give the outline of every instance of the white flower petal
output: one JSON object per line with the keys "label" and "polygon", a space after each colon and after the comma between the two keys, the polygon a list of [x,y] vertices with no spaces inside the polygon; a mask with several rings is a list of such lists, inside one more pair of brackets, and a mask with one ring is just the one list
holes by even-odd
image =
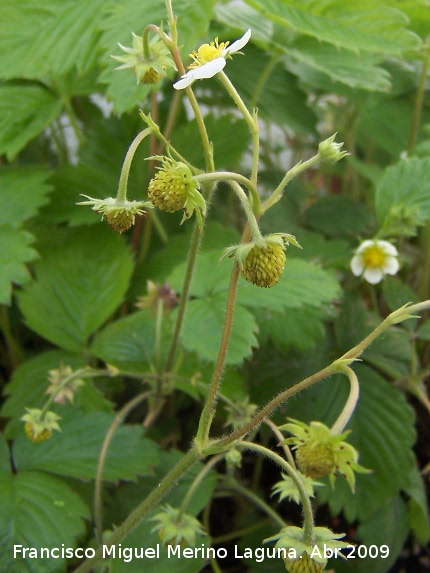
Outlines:
{"label": "white flower petal", "polygon": [[388,255],[397,256],[398,254],[396,247],[387,241],[382,240],[378,240],[379,241],[376,241],[377,245]]}
{"label": "white flower petal", "polygon": [[185,74],[180,80],[173,84],[174,89],[179,90],[184,89],[190,85],[194,82],[194,78],[193,78],[187,74]]}
{"label": "white flower petal", "polygon": [[182,79],[175,83],[173,86],[176,89],[183,89],[188,86],[192,84],[195,80],[200,79],[205,79],[210,78],[214,76],[218,73],[224,68],[226,64],[226,60],[222,57],[211,61],[205,64],[198,67],[192,69],[184,75],[183,74]]}
{"label": "white flower petal", "polygon": [[394,275],[398,272],[399,268],[399,264],[398,259],[394,257],[388,256],[386,259],[383,269],[382,269],[384,273],[392,275]]}
{"label": "white flower petal", "polygon": [[363,262],[361,257],[356,255],[352,259],[350,264],[352,273],[356,276],[360,276],[363,272],[364,268]]}
{"label": "white flower petal", "polygon": [[238,40],[236,41],[225,49],[225,53],[228,54],[234,53],[239,51],[248,43],[251,36],[251,29],[248,29],[246,33]]}
{"label": "white flower petal", "polygon": [[356,254],[360,254],[361,253],[368,248],[374,245],[374,241],[370,240],[366,240],[361,243],[356,251]]}
{"label": "white flower petal", "polygon": [[365,280],[371,284],[375,284],[379,283],[382,279],[383,277],[383,273],[382,269],[378,268],[369,268],[367,269],[366,269],[363,276],[364,276]]}

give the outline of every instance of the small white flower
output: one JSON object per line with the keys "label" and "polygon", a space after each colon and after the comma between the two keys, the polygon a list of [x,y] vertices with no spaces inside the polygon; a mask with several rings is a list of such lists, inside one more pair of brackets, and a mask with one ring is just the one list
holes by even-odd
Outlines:
{"label": "small white flower", "polygon": [[251,36],[251,29],[248,29],[246,33],[238,40],[229,46],[229,42],[218,43],[218,38],[208,44],[203,44],[197,51],[193,51],[190,56],[194,61],[189,67],[189,71],[178,81],[172,86],[178,90],[183,89],[189,86],[197,79],[204,79],[213,77],[225,67],[227,58],[231,58],[231,55],[240,51],[248,42]]}
{"label": "small white flower", "polygon": [[382,280],[385,274],[394,275],[399,271],[398,253],[397,249],[389,242],[382,240],[366,240],[360,245],[351,261],[351,270],[355,276],[359,276],[363,275],[364,279],[371,284],[377,284]]}

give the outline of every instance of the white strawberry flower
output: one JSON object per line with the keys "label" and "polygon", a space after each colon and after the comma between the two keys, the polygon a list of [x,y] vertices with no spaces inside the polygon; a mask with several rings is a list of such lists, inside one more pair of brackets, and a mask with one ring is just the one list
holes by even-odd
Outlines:
{"label": "white strawberry flower", "polygon": [[226,59],[231,58],[232,54],[237,53],[247,44],[251,36],[251,29],[248,30],[241,38],[229,45],[229,42],[218,43],[218,38],[208,44],[204,44],[199,47],[197,51],[193,51],[190,56],[194,61],[189,67],[189,71],[178,81],[172,86],[178,90],[183,89],[189,86],[197,79],[205,79],[210,78],[222,71],[226,64]]}
{"label": "white strawberry flower", "polygon": [[395,246],[387,241],[381,240],[365,240],[360,245],[356,251],[354,256],[351,261],[351,270],[355,276],[363,276],[365,280],[371,284],[376,284],[380,282],[386,274],[394,275],[399,271],[398,252]]}

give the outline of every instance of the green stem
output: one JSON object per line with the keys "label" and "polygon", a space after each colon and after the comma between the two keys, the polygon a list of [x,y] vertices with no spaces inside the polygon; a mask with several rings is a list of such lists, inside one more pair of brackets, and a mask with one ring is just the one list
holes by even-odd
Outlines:
{"label": "green stem", "polygon": [[265,247],[265,243],[260,231],[255,215],[247,196],[243,190],[237,182],[232,179],[229,183],[231,187],[241,202],[246,214],[253,241],[259,246],[264,245]]}
{"label": "green stem", "polygon": [[[236,447],[253,451],[270,459],[282,468],[293,480],[299,492],[302,505],[304,518],[303,533],[303,542],[309,545],[314,545],[314,521],[312,507],[310,499],[304,487],[301,479],[297,472],[280,456],[274,452],[258,444],[244,441],[238,443]],[[281,527],[285,527],[287,525],[283,521]]]}
{"label": "green stem", "polygon": [[286,528],[287,524],[281,517],[278,513],[273,510],[270,506],[257,495],[249,489],[242,486],[235,481],[227,483],[223,485],[228,489],[232,489],[232,490],[248,500],[255,506],[261,510],[273,520],[276,525],[282,528]]}
{"label": "green stem", "polygon": [[269,426],[272,431],[278,439],[280,444],[282,444],[282,448],[286,456],[288,463],[296,470],[296,466],[294,458],[288,445],[284,443],[285,439],[283,435],[275,424],[269,419],[264,419],[264,423]]}
{"label": "green stem", "polygon": [[200,418],[198,430],[195,439],[195,445],[200,451],[207,443],[210,429],[214,413],[214,409],[218,394],[222,373],[223,371],[231,333],[239,274],[239,267],[237,263],[234,263],[231,274],[228,295],[224,326],[216,363],[214,369],[206,401]]}
{"label": "green stem", "polygon": [[120,176],[117,195],[117,201],[121,201],[123,202],[127,201],[127,187],[129,174],[133,158],[138,147],[143,140],[153,132],[150,128],[146,128],[137,135],[131,144],[128,150],[124,160]]}
{"label": "green stem", "polygon": [[255,205],[259,200],[258,190],[254,184],[247,178],[243,175],[231,172],[215,172],[209,173],[195,175],[194,178],[197,181],[226,181],[230,183],[231,181],[235,181],[243,185],[250,191],[252,199],[252,204]]}
{"label": "green stem", "polygon": [[172,370],[181,331],[186,312],[191,284],[201,240],[201,233],[197,223],[195,223],[190,242],[187,260],[187,264],[178,310],[178,312],[166,362],[165,371],[169,372]]}
{"label": "green stem", "polygon": [[[257,182],[259,155],[259,128],[257,114],[256,110],[251,114],[234,86],[225,73],[221,70],[217,75],[226,90],[232,98],[238,108],[239,109],[248,125],[251,132],[253,144],[253,154],[251,178],[252,183],[256,186]],[[260,199],[257,194],[256,202],[253,206],[256,213],[259,214],[260,210]]]}
{"label": "green stem", "polygon": [[348,377],[350,384],[350,390],[347,402],[346,402],[342,411],[338,418],[331,428],[331,434],[336,435],[342,432],[348,423],[354,411],[358,401],[359,395],[359,384],[358,379],[354,371],[348,366],[342,363],[339,367],[339,371],[346,375]]}
{"label": "green stem", "polygon": [[427,73],[430,61],[430,41],[428,41],[426,47],[422,70],[420,78],[420,82],[418,88],[415,101],[413,121],[410,134],[408,148],[408,152],[411,153],[415,145],[418,132],[423,105]]}
{"label": "green stem", "polygon": [[182,516],[186,511],[188,505],[200,484],[205,477],[214,466],[219,462],[225,458],[224,454],[220,454],[215,456],[207,462],[198,474],[189,488],[180,506],[178,515],[177,520],[179,523]]}
{"label": "green stem", "polygon": [[305,161],[300,162],[291,168],[286,174],[272,194],[263,204],[261,208],[261,214],[265,213],[268,209],[272,207],[275,203],[281,199],[283,191],[286,186],[293,178],[307,169],[318,163],[319,159],[319,154],[318,154]]}
{"label": "green stem", "polygon": [[[147,498],[140,503],[120,526],[114,530],[104,546],[111,547],[117,544],[134,529],[135,529],[142,520],[148,513],[152,509],[158,504],[175,484],[198,460],[198,455],[194,450],[190,450],[167,474],[153,491],[149,494]],[[85,560],[73,573],[89,573],[94,567],[98,563],[103,559],[103,546],[99,546],[95,553],[94,557]]]}
{"label": "green stem", "polygon": [[123,421],[130,412],[150,395],[152,391],[147,391],[138,395],[127,403],[117,414],[110,426],[105,436],[99,456],[96,474],[94,500],[94,514],[96,534],[97,543],[102,544],[103,540],[103,526],[102,503],[103,468],[110,443],[117,428]]}

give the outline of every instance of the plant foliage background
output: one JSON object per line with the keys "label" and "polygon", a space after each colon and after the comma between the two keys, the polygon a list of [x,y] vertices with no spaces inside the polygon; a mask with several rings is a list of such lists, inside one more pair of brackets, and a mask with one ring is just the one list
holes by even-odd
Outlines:
{"label": "plant foliage background", "polygon": [[[146,24],[166,21],[164,1],[38,0],[0,1],[0,292],[2,405],[0,447],[0,570],[23,573],[64,573],[78,565],[67,560],[13,559],[13,545],[74,547],[94,544],[93,505],[97,460],[107,431],[121,407],[150,384],[159,360],[164,360],[176,310],[163,318],[161,352],[154,343],[155,315],[151,308],[136,309],[136,300],[147,294],[147,282],[166,283],[180,294],[192,222],[179,227],[179,216],[160,215],[163,231],[149,218],[124,236],[115,235],[91,210],[76,206],[81,193],[102,199],[115,193],[125,151],[143,124],[137,112],[157,109],[161,126],[176,105],[171,141],[195,166],[204,167],[196,126],[185,104],[172,89],[173,75],[156,87],[138,86],[132,73],[114,71],[118,42],[128,46],[132,32],[141,33]],[[261,222],[263,232],[283,229],[297,236],[304,250],[289,249],[284,276],[273,290],[261,290],[241,280],[222,393],[228,400],[264,404],[279,391],[320,369],[357,343],[386,315],[403,304],[428,298],[430,279],[430,115],[426,69],[429,60],[430,4],[425,0],[325,0],[248,0],[244,2],[174,1],[183,58],[204,41],[234,39],[252,27],[252,42],[228,66],[228,75],[248,105],[257,105],[262,129],[260,191],[264,194],[273,188],[292,164],[315,151],[320,140],[337,131],[351,155],[338,165],[311,170],[289,184],[282,200]],[[362,465],[374,473],[358,475],[355,496],[343,482],[317,490],[317,516],[322,524],[345,531],[355,543],[390,545],[390,557],[335,564],[336,571],[397,572],[400,552],[418,555],[414,571],[418,571],[420,550],[430,539],[427,499],[428,479],[430,320],[424,316],[393,328],[371,346],[356,369],[361,382],[360,401],[349,428]],[[154,425],[145,429],[146,405],[139,404],[116,431],[107,454],[103,476],[104,529],[117,526],[158,481],[192,440],[221,335],[231,265],[218,262],[224,248],[238,241],[244,220],[241,207],[226,186],[220,186],[211,208],[191,292],[172,389]],[[212,539],[238,530],[237,544],[256,548],[276,531],[238,492],[227,500],[234,519],[226,518],[215,494],[227,496],[222,467],[210,471],[193,495],[187,512],[204,517]],[[195,85],[197,96],[207,110],[205,117],[218,169],[233,170],[248,166],[249,132],[215,78]],[[41,408],[46,401],[47,373],[62,366],[110,368],[102,377],[87,378],[71,403],[56,405],[62,429],[41,445],[28,442],[20,419],[26,407]],[[374,287],[353,276],[348,266],[355,247],[378,231],[396,242],[402,264],[399,274]],[[285,404],[272,419],[283,424],[286,417],[334,423],[348,392],[344,380],[334,376]],[[278,476],[276,468],[248,456],[237,479],[293,523],[300,517],[294,503],[276,501],[269,493]],[[130,175],[129,194],[134,200],[144,198],[151,174],[148,148],[139,150]],[[151,522],[144,522],[123,543],[153,546],[158,540]],[[166,498],[171,505],[179,504],[198,471],[195,467]],[[112,573],[141,571],[138,560],[127,564],[117,559],[110,564]],[[190,560],[179,570],[191,573],[202,569],[202,561]],[[221,407],[215,424],[220,434],[225,431],[226,414]],[[263,570],[256,562],[242,559],[241,571]],[[153,570],[161,573],[172,565],[163,557]],[[266,571],[283,570],[282,562],[263,564]],[[270,444],[270,430],[260,427],[261,439]]]}

